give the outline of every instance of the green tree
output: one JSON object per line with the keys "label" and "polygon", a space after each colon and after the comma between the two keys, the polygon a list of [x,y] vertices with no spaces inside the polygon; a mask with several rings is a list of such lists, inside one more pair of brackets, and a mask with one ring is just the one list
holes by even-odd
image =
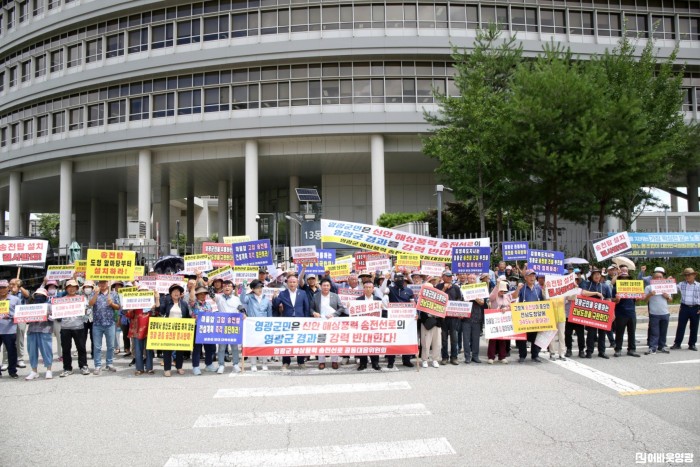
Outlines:
{"label": "green tree", "polygon": [[517,45],[514,38],[503,40],[495,26],[491,25],[488,30],[478,31],[473,50],[453,48],[452,56],[456,72],[454,82],[460,93],[460,97],[448,96],[438,92],[434,93],[440,110],[434,114],[425,111],[424,119],[434,127],[431,134],[424,139],[422,152],[440,161],[440,166],[437,170],[446,184],[453,189],[457,198],[463,200],[475,199],[478,211],[481,234],[485,235],[487,209],[507,197],[509,182],[502,176],[506,155],[503,142],[502,124],[513,74],[522,59],[522,45]]}
{"label": "green tree", "polygon": [[60,214],[51,213],[37,214],[38,220],[37,229],[40,236],[48,239],[51,246],[57,248],[59,239],[58,236]]}
{"label": "green tree", "polygon": [[416,222],[425,221],[426,213],[422,212],[414,213],[400,213],[385,213],[381,214],[377,221],[377,225],[387,228],[391,228],[395,226],[411,222]]}

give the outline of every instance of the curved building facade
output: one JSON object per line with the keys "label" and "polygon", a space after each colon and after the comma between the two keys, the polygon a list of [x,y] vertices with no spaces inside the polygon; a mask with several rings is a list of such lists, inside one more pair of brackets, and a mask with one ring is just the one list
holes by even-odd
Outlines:
{"label": "curved building facade", "polygon": [[688,0],[584,0],[384,1],[214,0],[199,2],[140,0],[3,0],[0,12],[0,209],[9,212],[9,235],[24,234],[29,212],[60,212],[60,244],[109,242],[127,235],[127,221],[143,221],[147,237],[167,242],[182,218],[182,232],[195,239],[194,212],[215,197],[211,230],[219,234],[245,234],[258,238],[258,213],[299,212],[294,187],[318,187],[324,217],[371,223],[383,212],[424,210],[434,205],[435,163],[421,153],[421,137],[428,129],[422,111],[436,109],[431,92],[435,88],[456,96],[450,59],[451,45],[470,47],[478,29],[494,22],[523,41],[525,53],[535,55],[546,41],[559,41],[583,57],[611,48],[625,31],[643,41],[653,35],[663,57],[679,44],[679,61],[686,64],[684,112],[696,120],[700,111],[700,3]]}

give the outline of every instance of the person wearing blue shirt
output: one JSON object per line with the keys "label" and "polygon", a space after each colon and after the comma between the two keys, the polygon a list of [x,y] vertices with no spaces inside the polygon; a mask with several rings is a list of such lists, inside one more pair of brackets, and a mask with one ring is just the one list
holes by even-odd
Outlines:
{"label": "person wearing blue shirt", "polygon": [[[529,269],[525,271],[525,285],[519,283],[517,296],[520,302],[531,302],[544,300],[543,292],[541,288],[536,282],[536,274],[534,270]],[[535,344],[537,332],[527,332],[527,341],[531,341],[531,359],[535,362],[541,363],[539,356],[540,347]],[[527,345],[525,340],[517,340],[516,343],[519,353],[519,363],[524,363],[527,356]]]}
{"label": "person wearing blue shirt", "polygon": [[[628,336],[628,347],[627,356],[640,357],[636,350],[635,334],[636,326],[636,299],[632,298],[621,298],[617,296],[617,285],[613,285],[613,300],[616,304],[614,325],[615,329],[615,357],[620,357],[623,343],[624,334],[626,329]],[[619,280],[630,280],[627,266],[622,266],[620,269]]]}
{"label": "person wearing blue shirt", "polygon": [[[581,295],[595,298],[603,300],[611,300],[612,296],[612,292],[606,283],[602,282],[602,271],[594,266],[590,271],[589,281],[585,281],[580,284],[581,291]],[[595,349],[596,341],[598,346],[598,357],[605,359],[610,359],[605,353],[606,332],[607,331],[586,325],[585,330],[587,331],[586,346],[586,351],[585,358],[591,358]]]}

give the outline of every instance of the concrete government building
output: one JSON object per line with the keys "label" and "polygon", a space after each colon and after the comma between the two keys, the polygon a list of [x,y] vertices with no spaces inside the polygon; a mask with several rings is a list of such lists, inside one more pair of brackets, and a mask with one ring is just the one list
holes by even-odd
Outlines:
{"label": "concrete government building", "polygon": [[[145,222],[145,236],[167,244],[179,223],[190,242],[195,238],[194,211],[207,208],[209,233],[258,236],[256,217],[300,211],[294,187],[318,187],[323,217],[371,223],[383,212],[426,210],[435,205],[435,161],[421,153],[421,136],[428,131],[422,110],[435,110],[432,88],[456,95],[450,58],[451,44],[471,47],[476,30],[496,21],[507,35],[518,34],[528,55],[536,54],[552,38],[584,57],[611,48],[625,31],[643,43],[653,34],[664,57],[679,43],[679,62],[687,65],[684,83],[686,119],[697,119],[700,114],[700,2],[696,0],[384,0],[212,0],[208,1],[106,0],[0,0],[0,210],[9,213],[9,225],[2,229],[12,235],[27,234],[30,213],[60,212],[60,244],[110,242],[127,236],[128,221]],[[698,194],[698,173],[688,174],[689,191]],[[290,243],[298,245],[300,232],[295,228]]]}

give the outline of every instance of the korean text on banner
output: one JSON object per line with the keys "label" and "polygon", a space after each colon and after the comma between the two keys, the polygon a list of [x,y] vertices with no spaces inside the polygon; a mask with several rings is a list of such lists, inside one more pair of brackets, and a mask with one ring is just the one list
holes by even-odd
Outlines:
{"label": "korean text on banner", "polygon": [[562,296],[578,295],[581,290],[576,283],[576,273],[572,273],[564,276],[556,275],[545,275],[545,287],[548,297],[550,298]]}
{"label": "korean text on banner", "polygon": [[104,280],[117,280],[130,281],[134,279],[135,273],[136,260],[134,251],[108,250],[103,250],[89,249],[87,253],[87,260],[86,279],[95,281]]}
{"label": "korean text on banner", "polygon": [[618,279],[615,284],[616,294],[615,296],[618,298],[628,298],[639,299],[644,297],[644,284],[642,280],[622,280]]}
{"label": "korean text on banner", "polygon": [[85,316],[87,302],[84,296],[64,296],[66,297],[55,298],[51,299],[52,318],[59,319],[71,317]]}
{"label": "korean text on banner", "polygon": [[186,282],[182,276],[176,275],[155,275],[156,283],[156,289],[159,294],[168,294],[170,286],[177,284],[183,287],[183,289],[186,289]]}
{"label": "korean text on banner", "polygon": [[446,317],[471,318],[471,313],[473,302],[466,302],[462,301],[450,300],[447,305],[446,310]]}
{"label": "korean text on banner", "polygon": [[515,334],[513,325],[512,314],[510,311],[504,311],[496,309],[484,309],[484,337],[487,339],[508,340],[512,339],[519,340],[526,340],[526,333]]}
{"label": "korean text on banner", "polygon": [[8,266],[39,263],[45,263],[48,247],[48,241],[44,240],[27,240],[15,239],[11,240],[0,240],[0,266]]}
{"label": "korean text on banner", "polygon": [[652,292],[653,291],[658,295],[664,294],[673,295],[678,293],[677,286],[675,279],[671,278],[672,279],[665,279],[651,280],[650,283]]}
{"label": "korean text on banner", "polygon": [[134,279],[138,281],[139,287],[143,286],[148,288],[149,290],[154,291],[157,289],[157,281],[156,276],[142,276]]}
{"label": "korean text on banner", "polygon": [[538,301],[534,302],[511,303],[511,310],[513,317],[513,325],[515,333],[548,331],[557,329],[556,324],[556,319],[551,301]]}
{"label": "korean text on banner", "polygon": [[363,290],[357,290],[345,288],[338,288],[338,295],[341,302],[347,309],[350,301],[355,300],[359,297],[363,295]]}
{"label": "korean text on banner", "polygon": [[484,299],[489,297],[489,293],[488,284],[484,283],[478,283],[474,284],[465,284],[460,287],[462,295],[464,301],[469,301],[479,299]]}
{"label": "korean text on banner", "polygon": [[264,266],[273,265],[272,253],[269,239],[268,239],[236,243],[232,245],[232,252],[235,266]]}
{"label": "korean text on banner", "polygon": [[370,317],[381,317],[382,311],[382,301],[376,300],[351,300],[348,307],[349,317],[356,317],[363,316]]}
{"label": "korean text on banner", "polygon": [[359,248],[393,254],[405,253],[420,254],[422,259],[441,261],[451,261],[451,248],[457,246],[473,247],[478,246],[490,246],[490,238],[449,240],[411,234],[402,231],[384,228],[376,226],[350,222],[321,219],[322,242],[339,243]]}
{"label": "korean text on banner", "polygon": [[122,293],[122,304],[121,302],[122,309],[128,310],[135,309],[149,309],[153,307],[155,303],[155,298],[153,292],[149,291],[137,291],[133,292],[126,292]]}
{"label": "korean text on banner", "polygon": [[502,256],[504,261],[508,261],[527,260],[527,256],[529,248],[529,242],[525,241],[520,241],[516,242],[502,242]]}
{"label": "korean text on banner", "polygon": [[632,248],[632,244],[628,232],[620,232],[592,244],[596,257],[597,261],[602,261],[613,256],[620,254]]}
{"label": "korean text on banner", "polygon": [[329,266],[328,269],[331,277],[334,281],[341,282],[347,281],[348,277],[350,273],[350,265],[347,263],[340,263],[342,264],[337,264]]}
{"label": "korean text on banner", "polygon": [[[335,249],[323,249],[317,248],[316,251],[318,257],[317,261],[311,264],[306,264],[305,274],[311,274],[309,273],[324,275],[327,267],[336,263],[336,253]],[[297,273],[301,274],[304,265],[300,264],[297,264]]]}
{"label": "korean text on banner", "polygon": [[226,266],[213,270],[208,273],[208,278],[210,283],[213,283],[213,281],[219,279],[223,281],[229,280],[233,282],[234,278],[234,274],[231,266]]}
{"label": "korean text on banner", "polygon": [[233,269],[233,274],[234,278],[233,280],[234,284],[241,284],[245,282],[251,282],[258,277],[258,268],[253,266],[235,266]]}
{"label": "korean text on banner", "polygon": [[211,260],[212,267],[217,268],[234,265],[231,244],[225,243],[218,243],[204,242],[202,245],[202,253],[209,256]]}
{"label": "korean text on banner", "polygon": [[9,300],[0,300],[0,315],[6,315],[10,313],[10,304]]}
{"label": "korean text on banner", "polygon": [[534,343],[542,349],[546,349],[550,344],[554,338],[558,334],[558,330],[551,330],[545,331],[538,332]]}
{"label": "korean text on banner", "polygon": [[60,281],[68,280],[72,278],[75,272],[75,265],[48,265],[45,278],[48,282],[49,280]]}
{"label": "korean text on banner", "polygon": [[403,320],[399,319],[369,318],[364,317],[354,318],[337,318],[326,320],[311,318],[249,318],[243,321],[243,343],[242,352],[243,356],[289,356],[322,355],[340,356],[345,355],[401,355],[417,353],[416,320],[412,319]]}
{"label": "korean text on banner", "polygon": [[565,270],[564,267],[564,253],[559,251],[539,250],[534,250],[530,249],[528,252],[528,259],[527,257],[528,268],[533,270],[538,274],[544,274],[563,275]]}
{"label": "korean text on banner", "polygon": [[84,278],[86,274],[87,264],[87,260],[76,260],[74,264],[75,271],[75,275]]}
{"label": "korean text on banner", "polygon": [[416,315],[416,308],[414,303],[402,303],[399,302],[395,303],[387,303],[387,318],[392,319],[415,319]]}
{"label": "korean text on banner", "polygon": [[357,252],[353,254],[357,271],[363,271],[367,270],[367,261],[371,259],[377,259],[388,258],[388,255],[374,251],[369,252],[365,251],[363,252]]}
{"label": "korean text on banner", "polygon": [[355,259],[353,255],[347,255],[340,257],[336,257],[335,264],[348,263],[352,265],[353,262],[355,262]]}
{"label": "korean text on banner", "polygon": [[170,350],[191,351],[194,343],[195,325],[196,327],[195,319],[191,318],[180,318],[182,319],[150,317],[149,322],[147,345],[147,350]]}
{"label": "korean text on banner", "polygon": [[584,296],[577,296],[569,314],[568,321],[575,324],[582,324],[582,325],[610,331],[615,317],[615,305],[613,302]]}
{"label": "korean text on banner", "polygon": [[42,304],[18,305],[15,307],[14,322],[17,323],[40,322],[47,321],[48,308],[49,304],[47,302]]}
{"label": "korean text on banner", "polygon": [[426,275],[426,276],[441,277],[443,272],[445,271],[445,263],[438,261],[422,260],[421,265],[420,273]]}
{"label": "korean text on banner", "polygon": [[183,257],[184,261],[184,270],[191,274],[193,274],[197,271],[203,272],[212,270],[213,268],[211,258],[206,254],[197,254],[195,255],[186,255]]}
{"label": "korean text on banner", "polygon": [[437,289],[429,285],[422,285],[417,298],[416,310],[424,312],[441,318],[446,316],[446,309],[448,301],[448,294]]}
{"label": "korean text on banner", "polygon": [[491,250],[491,247],[452,247],[452,263],[451,268],[453,273],[481,273],[489,271]]}
{"label": "korean text on banner", "polygon": [[700,232],[658,233],[649,233],[633,232],[629,234],[631,242],[632,250],[625,255],[631,257],[663,258],[678,257],[700,257]]}
{"label": "korean text on banner", "polygon": [[240,313],[216,313],[204,312],[197,315],[197,330],[195,343],[200,344],[235,344],[237,345],[242,343],[243,324],[243,315]]}
{"label": "korean text on banner", "polygon": [[276,288],[270,287],[263,287],[262,294],[262,295],[266,297],[271,301],[272,301],[275,295],[275,294],[279,294],[283,289]]}
{"label": "korean text on banner", "polygon": [[318,256],[315,245],[311,245],[309,246],[303,246],[291,247],[291,252],[294,264],[310,264],[318,262]]}
{"label": "korean text on banner", "polygon": [[420,255],[416,254],[397,254],[396,266],[401,266],[413,268],[419,268],[421,259]]}
{"label": "korean text on banner", "polygon": [[365,271],[371,272],[382,271],[390,271],[392,266],[391,265],[391,260],[388,258],[371,258],[366,261],[366,266]]}
{"label": "korean text on banner", "polygon": [[246,235],[242,236],[224,236],[223,238],[223,242],[229,246],[229,248],[231,244],[246,242],[252,241],[251,240],[250,236]]}

